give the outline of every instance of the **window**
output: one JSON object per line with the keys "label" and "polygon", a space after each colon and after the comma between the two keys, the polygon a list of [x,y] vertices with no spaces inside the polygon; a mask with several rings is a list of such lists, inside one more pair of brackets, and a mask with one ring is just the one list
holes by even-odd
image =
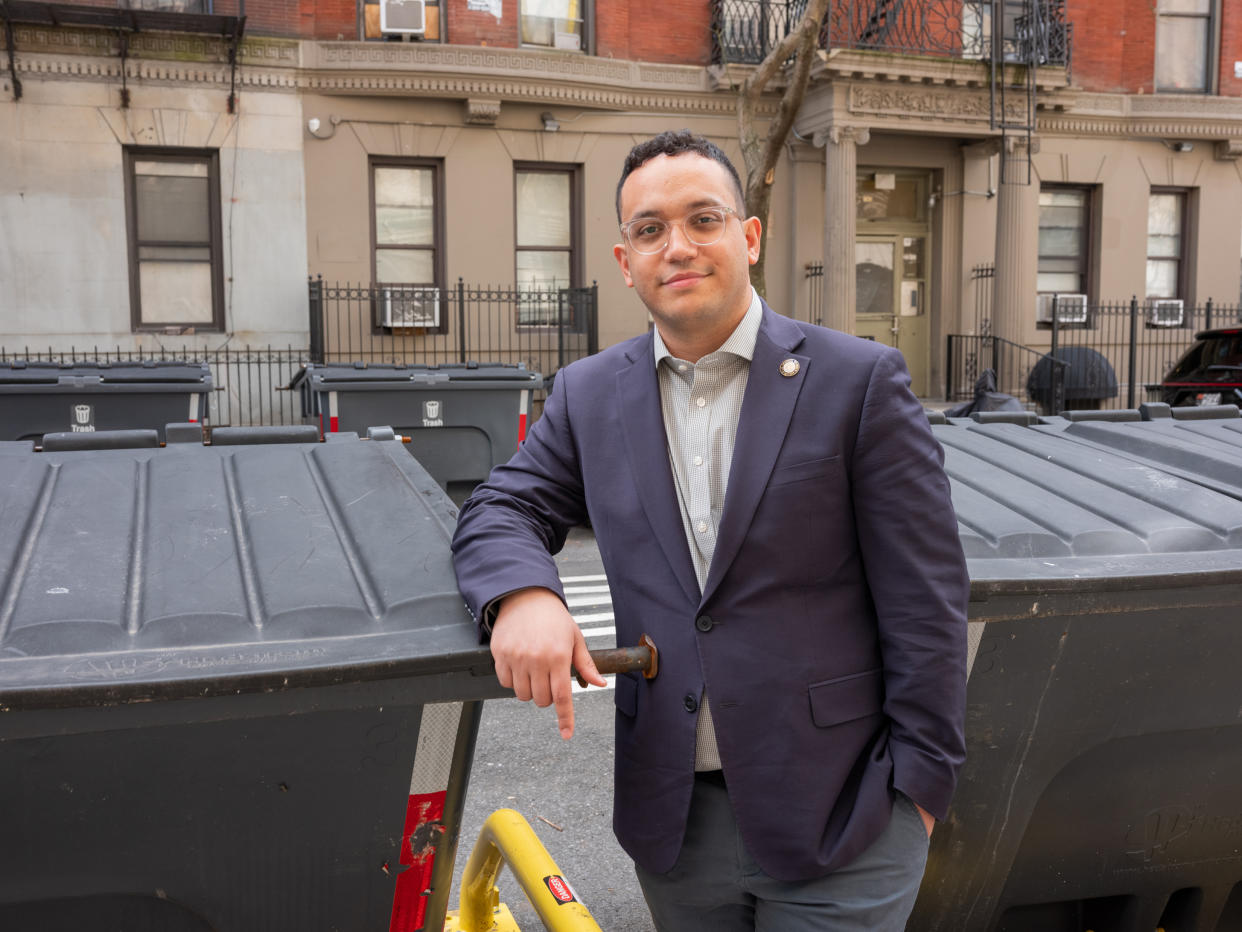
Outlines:
{"label": "window", "polygon": [[[443,331],[446,325],[445,316],[440,314],[439,290],[443,282],[441,170],[438,163],[428,161],[374,159],[371,164],[372,204],[373,280],[377,287],[376,325],[385,328],[434,328]],[[402,286],[397,288],[380,287],[386,285]]]}
{"label": "window", "polygon": [[382,30],[381,0],[359,0],[359,26],[364,40],[401,41],[405,40],[441,42],[441,9],[440,0],[422,0],[422,33],[411,32],[405,27],[418,22],[417,9],[414,3],[404,3],[398,0],[390,8],[388,14],[391,23],[388,34]]}
{"label": "window", "polygon": [[1091,226],[1091,188],[1052,187],[1044,186],[1039,193],[1039,233],[1037,279],[1037,291],[1042,294],[1060,293],[1088,294],[1090,290],[1089,282]]}
{"label": "window", "polygon": [[518,165],[515,172],[516,250],[516,287],[523,295],[518,308],[518,323],[525,325],[555,325],[561,318],[561,305],[565,300],[564,289],[576,287],[580,279],[577,206],[579,199],[577,170],[571,167],[535,165]]}
{"label": "window", "polygon": [[214,150],[164,149],[129,147],[124,150],[124,162],[130,274],[131,318],[134,330],[224,330],[224,319],[218,152]]}
{"label": "window", "polygon": [[1213,27],[1213,7],[1215,0],[1157,0],[1157,13],[1155,63],[1155,82],[1157,91],[1206,93],[1210,90],[1214,56]]}
{"label": "window", "polygon": [[1185,297],[1184,258],[1187,192],[1155,189],[1149,194],[1146,280],[1146,296],[1150,299]]}
{"label": "window", "polygon": [[583,8],[586,0],[520,0],[520,40],[522,44],[573,50],[585,50]]}

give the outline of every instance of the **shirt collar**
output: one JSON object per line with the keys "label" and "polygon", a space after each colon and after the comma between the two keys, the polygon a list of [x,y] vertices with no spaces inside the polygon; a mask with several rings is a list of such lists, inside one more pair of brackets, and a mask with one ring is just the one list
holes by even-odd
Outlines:
{"label": "shirt collar", "polygon": [[[752,296],[749,307],[741,320],[727,339],[712,355],[719,353],[729,353],[749,361],[753,359],[754,349],[762,317],[762,303],[757,293],[752,286],[751,290]],[[653,348],[657,368],[662,360],[675,358],[667,348],[657,326],[653,330]]]}

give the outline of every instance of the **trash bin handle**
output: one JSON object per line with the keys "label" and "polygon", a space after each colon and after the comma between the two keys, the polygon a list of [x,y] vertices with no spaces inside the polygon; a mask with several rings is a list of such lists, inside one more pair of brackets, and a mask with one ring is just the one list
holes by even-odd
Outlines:
{"label": "trash bin handle", "polygon": [[[658,672],[658,650],[649,635],[643,633],[638,646],[609,649],[597,649],[589,652],[592,659],[601,675],[641,671],[646,679],[654,679]],[[573,670],[574,674],[580,686],[585,688],[588,684],[579,672]]]}

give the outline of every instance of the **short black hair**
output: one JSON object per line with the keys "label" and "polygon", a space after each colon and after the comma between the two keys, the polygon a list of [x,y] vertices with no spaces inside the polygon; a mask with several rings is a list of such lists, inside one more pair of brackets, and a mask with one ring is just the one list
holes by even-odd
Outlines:
{"label": "short black hair", "polygon": [[650,139],[635,145],[627,155],[616,191],[616,207],[618,222],[621,221],[620,199],[623,185],[629,176],[648,161],[660,155],[671,157],[687,153],[696,154],[721,164],[726,170],[734,185],[739,208],[745,213],[745,198],[744,189],[737,170],[722,150],[710,140],[687,129],[673,131],[665,131]]}

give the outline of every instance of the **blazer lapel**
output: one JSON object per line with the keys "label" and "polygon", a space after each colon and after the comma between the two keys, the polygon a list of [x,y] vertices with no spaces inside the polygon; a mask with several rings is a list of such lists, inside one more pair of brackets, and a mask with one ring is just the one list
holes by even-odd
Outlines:
{"label": "blazer lapel", "polygon": [[[789,320],[776,314],[765,303],[763,320],[757,338],[739,420],[725,501],[717,534],[716,547],[703,592],[703,601],[707,600],[731,565],[745,536],[782,446],[811,359],[792,352],[803,340],[801,331]],[[799,371],[793,376],[782,375],[781,365],[787,358],[798,361]]]}
{"label": "blazer lapel", "polygon": [[697,604],[701,595],[687,544],[670,464],[651,339],[639,343],[630,356],[631,365],[617,373],[618,408],[621,412],[622,430],[634,484],[644,511],[668,563],[690,601]]}

